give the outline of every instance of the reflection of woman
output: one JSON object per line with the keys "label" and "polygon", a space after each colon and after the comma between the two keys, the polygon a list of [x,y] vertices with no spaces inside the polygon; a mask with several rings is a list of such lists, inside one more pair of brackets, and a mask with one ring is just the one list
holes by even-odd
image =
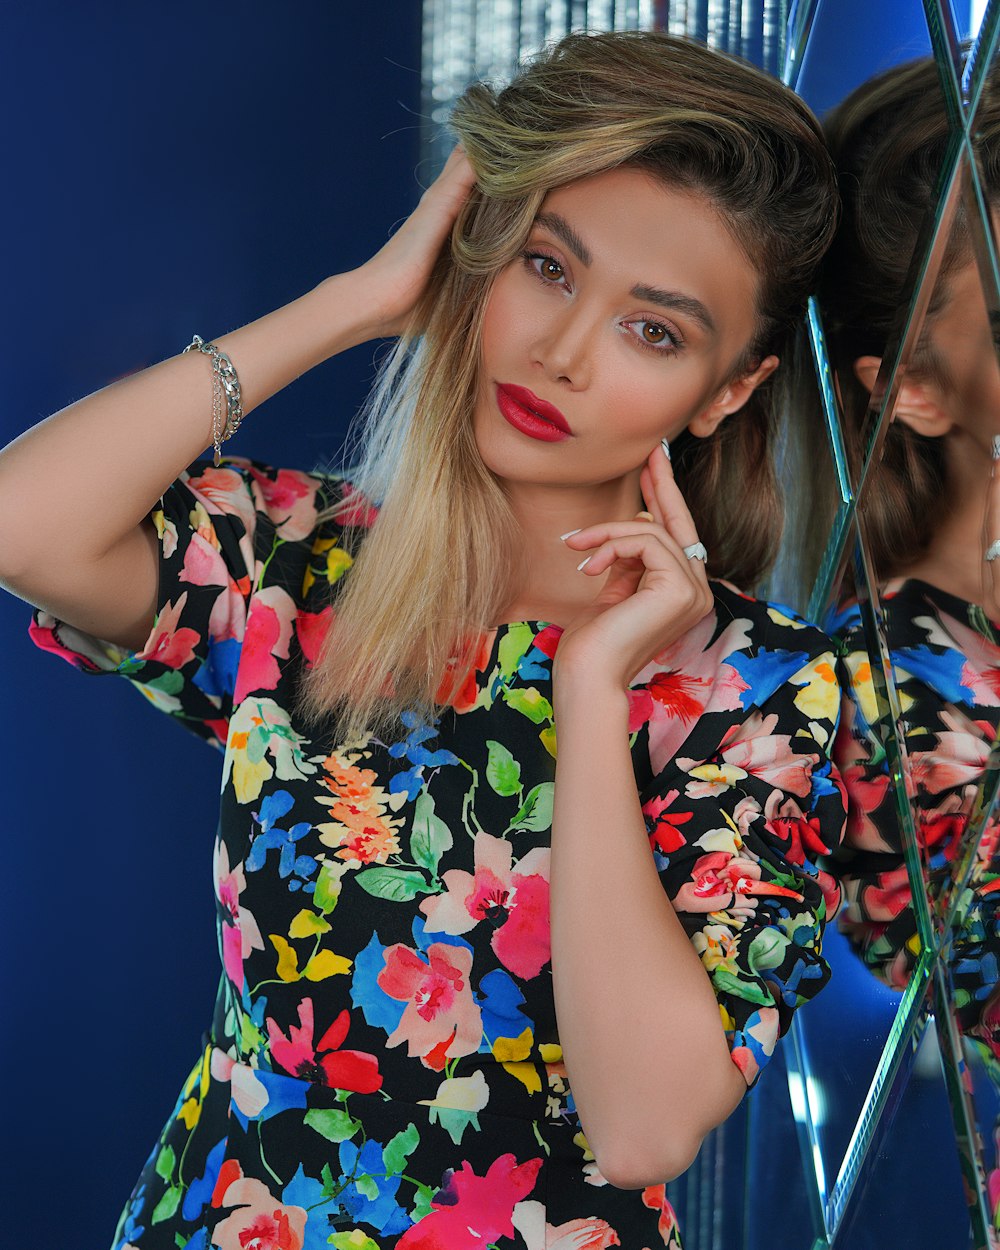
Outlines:
{"label": "reflection of woman", "polygon": [[[932,901],[946,890],[1000,718],[1000,606],[992,590],[989,529],[1000,516],[991,479],[993,438],[1000,430],[1000,385],[992,333],[965,220],[961,216],[952,232],[916,351],[903,379],[881,461],[875,466],[865,506],[866,540],[881,579],[886,630],[902,707],[914,788],[913,809]],[[828,135],[840,172],[845,214],[823,275],[825,307],[850,429],[857,440],[899,304],[918,233],[933,198],[949,135],[935,64],[931,59],[897,68],[858,89],[828,121]],[[842,923],[867,962],[893,985],[904,986],[920,951],[889,774],[858,608],[847,604],[834,628],[844,636],[850,691],[836,749],[851,799],[848,836],[841,854],[846,903]],[[1000,947],[996,901],[998,874],[992,855],[994,831],[982,843],[951,965],[961,1023],[976,1035],[992,1036],[992,1010],[984,1011],[997,982],[996,953]],[[984,108],[981,149],[988,190],[1000,194],[1000,155],[993,101]]]}
{"label": "reflection of woman", "polygon": [[[763,75],[689,43],[640,34],[569,38],[501,93],[471,87],[454,118],[463,143],[409,221],[373,260],[253,324],[86,398],[27,432],[0,455],[4,581],[37,607],[33,639],[89,673],[121,672],[161,708],[226,753],[214,873],[224,971],[212,1031],[122,1218],[118,1246],[443,1247],[593,1245],[673,1244],[676,1228],[663,1190],[753,1082],[796,1006],[818,992],[829,973],[818,951],[826,907],[814,856],[840,840],[844,803],[826,754],[838,700],[826,639],[813,629],[706,576],[704,541],[712,574],[751,582],[768,560],[777,513],[759,388],[802,304],[833,220],[832,172],[814,121],[793,95]],[[241,416],[229,358],[247,411],[306,369],[350,344],[388,333],[405,337],[374,402],[368,459],[351,481],[237,458],[192,460],[205,450],[208,381],[227,383],[228,424]],[[30,504],[41,463],[57,506],[40,518]],[[79,492],[79,480],[114,481],[114,491]],[[674,443],[677,482],[660,440]]]}

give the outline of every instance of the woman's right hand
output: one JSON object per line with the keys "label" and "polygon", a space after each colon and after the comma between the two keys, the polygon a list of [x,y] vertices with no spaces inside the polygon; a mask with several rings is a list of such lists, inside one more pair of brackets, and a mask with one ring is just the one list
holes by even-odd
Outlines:
{"label": "woman's right hand", "polygon": [[436,260],[449,237],[453,225],[475,181],[473,169],[462,147],[457,145],[452,151],[441,173],[424,192],[416,208],[379,252],[357,270],[357,274],[366,276],[366,290],[371,291],[374,302],[374,337],[396,336],[407,330],[407,324],[429,280]]}

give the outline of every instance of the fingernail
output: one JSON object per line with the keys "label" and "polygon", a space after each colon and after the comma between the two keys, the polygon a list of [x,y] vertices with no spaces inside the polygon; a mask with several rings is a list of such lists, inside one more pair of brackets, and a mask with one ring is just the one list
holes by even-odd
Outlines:
{"label": "fingernail", "polygon": [[636,516],[635,520],[643,519],[651,521],[654,519],[651,513],[647,511],[639,511]]}
{"label": "fingernail", "polygon": [[666,438],[662,438],[661,441],[661,446],[668,461],[671,461],[671,455],[670,451],[669,444]]}
{"label": "fingernail", "polygon": [[582,571],[592,557],[588,555],[577,567],[577,571]]}
{"label": "fingernail", "polygon": [[581,528],[577,528],[568,532],[564,534],[560,535],[560,539],[564,541],[569,537],[581,532]]}
{"label": "fingernail", "polygon": [[1000,435],[994,435],[992,441],[992,455],[994,460],[1000,459]]}

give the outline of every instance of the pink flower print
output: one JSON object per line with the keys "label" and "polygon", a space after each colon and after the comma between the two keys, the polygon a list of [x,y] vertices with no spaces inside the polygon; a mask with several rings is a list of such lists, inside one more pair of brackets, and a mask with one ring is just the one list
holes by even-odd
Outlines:
{"label": "pink flower print", "polygon": [[[773,733],[779,719],[775,713],[764,717],[755,711],[741,724],[734,726],[723,739],[718,750],[705,765],[693,759],[677,759],[678,766],[690,773],[703,766],[714,766],[735,777],[753,775],[773,787],[801,797],[811,795],[811,771],[820,761],[817,753],[797,753],[791,750],[791,735]],[[686,790],[689,797],[715,796],[732,784],[728,775],[721,778],[689,783]]]}
{"label": "pink flower print", "polygon": [[499,960],[517,976],[527,979],[537,976],[550,957],[549,882],[549,848],[534,848],[516,866],[512,867],[512,845],[506,840],[481,831],[475,838],[475,875],[462,870],[449,870],[441,876],[447,890],[442,894],[422,901],[419,908],[427,918],[427,931],[458,935],[466,933],[483,920],[494,926],[491,945]]}
{"label": "pink flower print", "polygon": [[677,910],[694,913],[716,912],[730,910],[742,914],[753,914],[756,907],[756,896],[783,896],[802,902],[802,895],[788,888],[761,880],[760,863],[743,856],[734,856],[724,850],[702,855],[695,863],[692,870],[692,879],[681,886],[674,900]]}
{"label": "pink flower print", "polygon": [[272,1195],[261,1181],[243,1176],[239,1163],[234,1160],[225,1160],[213,1193],[212,1206],[237,1209],[216,1225],[212,1235],[212,1244],[222,1250],[303,1250],[307,1211],[299,1206],[286,1205]]}
{"label": "pink flower print", "polygon": [[227,848],[221,840],[215,842],[213,869],[216,896],[222,908],[221,934],[223,961],[226,973],[240,994],[245,986],[244,961],[254,949],[265,950],[259,927],[253,915],[239,904],[239,897],[246,886],[243,864],[239,862],[234,870],[230,868]]}
{"label": "pink flower print", "polygon": [[[236,467],[208,465],[198,477],[192,476],[188,482],[189,487],[203,505],[210,516],[222,514],[235,515],[241,521],[246,534],[253,534],[255,525],[255,509],[243,476]],[[235,466],[247,466],[249,462],[244,457],[226,457]]]}
{"label": "pink flower print", "polygon": [[184,591],[175,604],[167,603],[162,609],[144,648],[136,654],[139,659],[157,661],[172,669],[179,669],[193,659],[200,636],[196,631],[186,627],[177,627],[186,606],[188,592]]}
{"label": "pink flower print", "polygon": [[968,732],[945,731],[937,735],[937,746],[934,750],[910,753],[912,778],[917,787],[933,794],[938,794],[947,789],[968,785],[978,785],[989,756],[990,742]]}
{"label": "pink flower print", "polygon": [[972,704],[994,706],[1000,704],[1000,648],[959,620],[942,611],[937,619],[928,616],[914,618],[915,624],[926,630],[929,643],[958,651],[964,658],[961,680],[962,684],[970,693],[968,702]]}
{"label": "pink flower print", "polygon": [[473,955],[468,948],[436,943],[428,946],[426,961],[415,951],[401,944],[394,945],[384,951],[385,968],[378,974],[377,984],[388,996],[406,1003],[400,1022],[386,1042],[394,1047],[406,1040],[410,1057],[419,1056],[427,1067],[440,1072],[448,1059],[475,1053],[482,1038],[481,1012],[472,997],[469,979]]}
{"label": "pink flower print", "polygon": [[333,617],[333,606],[327,605],[318,614],[299,610],[295,620],[295,628],[301,649],[306,661],[307,668],[311,668],[319,653],[320,647]]}
{"label": "pink flower print", "polygon": [[533,1190],[542,1159],[536,1158],[517,1165],[514,1154],[505,1154],[495,1160],[484,1177],[477,1176],[468,1162],[463,1160],[460,1170],[445,1172],[444,1184],[431,1204],[431,1213],[407,1230],[397,1243],[397,1250],[481,1250],[503,1238],[512,1238],[515,1232],[512,1217],[515,1205]]}
{"label": "pink flower print", "polygon": [[263,509],[273,521],[279,537],[287,541],[299,541],[307,537],[314,529],[317,512],[315,504],[317,482],[301,471],[289,469],[279,469],[275,478],[251,466],[250,471],[256,486],[256,490],[263,502]]}
{"label": "pink flower print", "polygon": [[655,774],[659,773],[675,756],[690,732],[691,725],[705,711],[730,711],[742,708],[741,695],[749,688],[733,667],[725,663],[725,657],[749,644],[748,621],[738,620],[731,623],[713,644],[711,638],[718,624],[714,611],[662,652],[633,679],[629,693],[630,715],[629,732],[648,722],[650,760]]}
{"label": "pink flower print", "polygon": [[517,1204],[513,1211],[512,1222],[525,1243],[527,1250],[601,1250],[621,1244],[618,1234],[605,1220],[595,1217],[576,1218],[554,1227],[545,1220],[545,1209],[542,1203],[530,1199]]}
{"label": "pink flower print", "polygon": [[266,1019],[272,1059],[289,1073],[314,1084],[362,1093],[371,1093],[380,1089],[382,1082],[376,1057],[368,1053],[340,1049],[349,1029],[350,1015],[347,1009],[342,1010],[317,1043],[313,1042],[314,1027],[313,1000],[305,997],[298,1005],[300,1027],[290,1026],[287,1037],[271,1017]]}
{"label": "pink flower print", "polygon": [[259,590],[252,599],[240,656],[234,699],[237,705],[252,691],[274,690],[278,685],[281,669],[277,659],[288,659],[291,635],[296,612],[295,604],[288,592],[276,584]]}
{"label": "pink flower print", "polygon": [[606,1246],[621,1246],[619,1236],[607,1221],[588,1215],[584,1219],[570,1220],[565,1224],[553,1225],[546,1222],[544,1205],[530,1200],[516,1205],[511,1219],[515,1229],[520,1233],[527,1250],[605,1250]]}

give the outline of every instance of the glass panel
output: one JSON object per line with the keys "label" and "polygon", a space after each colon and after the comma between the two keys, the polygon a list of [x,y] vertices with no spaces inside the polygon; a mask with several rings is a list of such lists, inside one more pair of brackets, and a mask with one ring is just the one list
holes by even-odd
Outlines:
{"label": "glass panel", "polygon": [[907,1046],[890,1094],[889,1105],[853,1200],[832,1243],[837,1250],[884,1250],[888,1247],[934,1247],[962,1250],[972,1245],[961,1173],[956,1153],[945,1085],[933,1025],[925,1029],[919,1047]]}

